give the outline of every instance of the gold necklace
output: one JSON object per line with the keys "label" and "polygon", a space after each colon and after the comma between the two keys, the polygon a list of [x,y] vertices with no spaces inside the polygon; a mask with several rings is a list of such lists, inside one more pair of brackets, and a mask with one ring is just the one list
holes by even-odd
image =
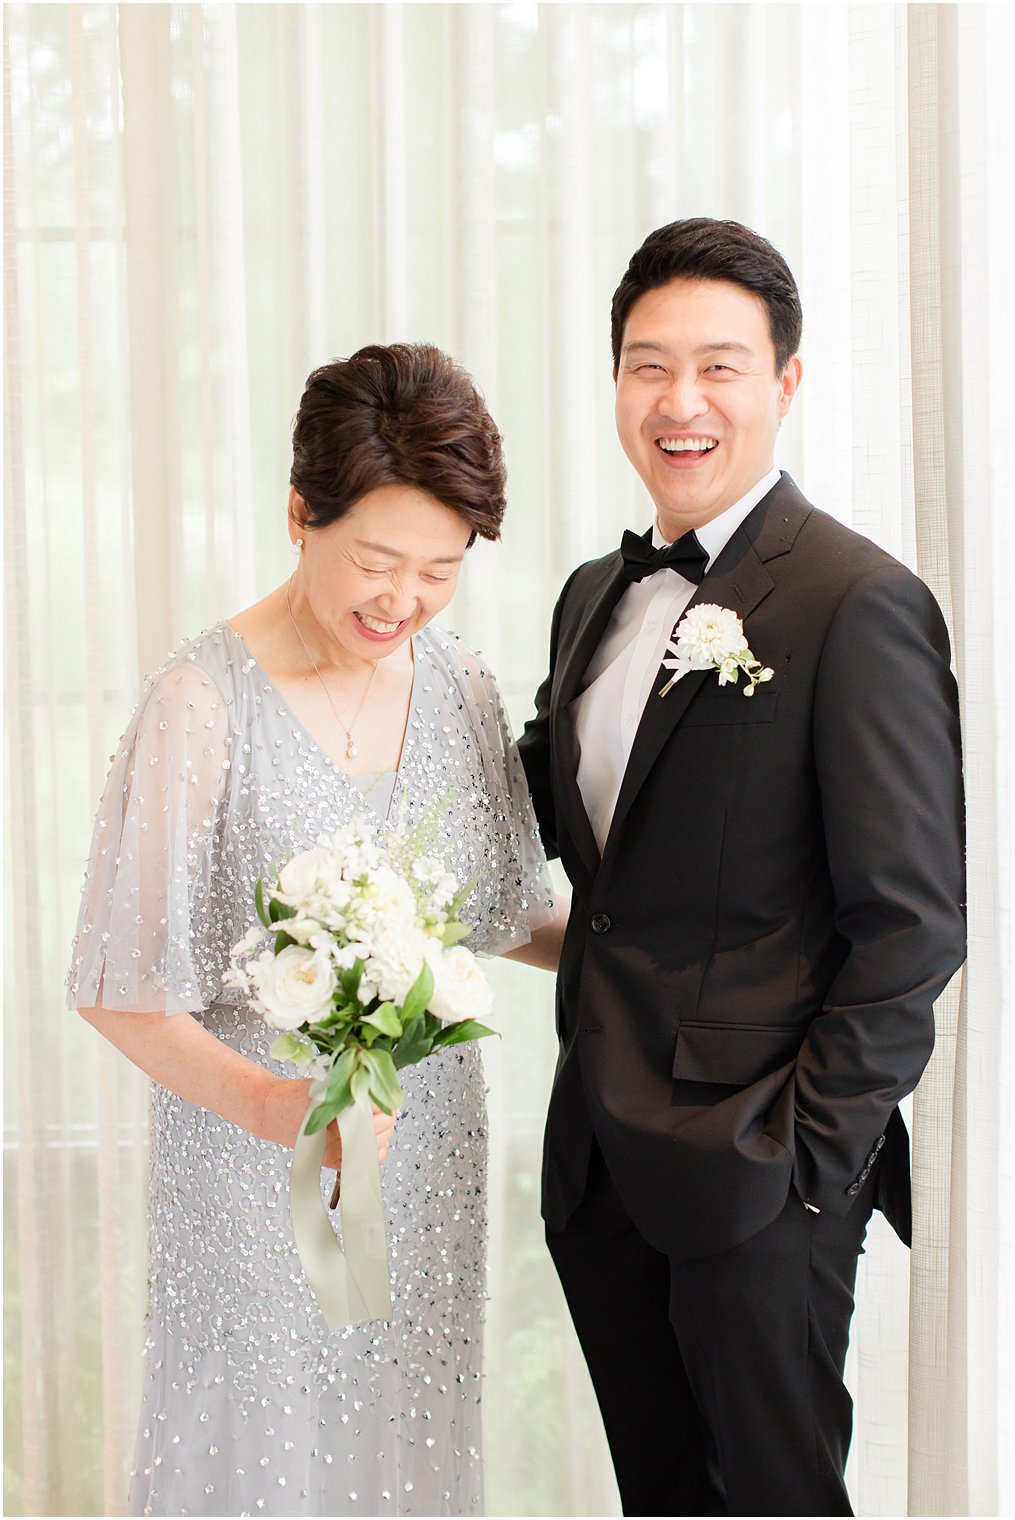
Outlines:
{"label": "gold necklace", "polygon": [[345,758],[352,760],[358,757],[359,752],[353,738],[353,730],[359,718],[370,690],[378,666],[375,662],[356,711],[350,725],[346,725],[336,709],[328,688],[299,628],[292,611],[289,593],[290,580],[286,583],[285,596],[287,609],[292,625],[321,685],[330,708],[336,720],[346,735]]}

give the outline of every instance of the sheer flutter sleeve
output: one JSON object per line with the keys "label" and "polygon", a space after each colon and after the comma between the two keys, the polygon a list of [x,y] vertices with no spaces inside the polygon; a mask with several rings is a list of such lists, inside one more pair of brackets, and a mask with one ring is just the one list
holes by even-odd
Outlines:
{"label": "sheer flutter sleeve", "polygon": [[552,885],[518,749],[496,680],[483,659],[452,638],[445,647],[452,678],[459,691],[482,765],[493,825],[493,858],[480,890],[485,899],[485,920],[467,944],[491,956],[527,944],[533,931],[556,917]]}
{"label": "sheer flutter sleeve", "polygon": [[226,703],[218,686],[200,666],[183,656],[152,679],[116,752],[97,816],[68,979],[69,1006],[148,1012],[196,1012],[207,1001],[194,956],[195,928],[207,907],[220,813],[226,798],[230,765],[230,733]]}

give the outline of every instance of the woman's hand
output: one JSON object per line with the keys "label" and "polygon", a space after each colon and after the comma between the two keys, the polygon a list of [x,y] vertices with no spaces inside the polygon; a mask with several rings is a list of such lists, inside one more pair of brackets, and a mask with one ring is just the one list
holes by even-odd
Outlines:
{"label": "woman's hand", "polygon": [[[305,1114],[310,1102],[310,1079],[298,1079],[276,1078],[278,1086],[270,1101],[275,1114],[265,1124],[266,1136],[290,1147],[294,1146]],[[373,1122],[379,1163],[384,1161],[394,1132],[397,1115],[391,1116],[373,1106]],[[321,1167],[337,1171],[341,1168],[341,1144],[337,1121],[333,1121],[327,1126],[325,1152]]]}
{"label": "woman's hand", "polygon": [[[310,1080],[278,1077],[218,1039],[191,1015],[106,1010],[99,1006],[78,1011],[92,1025],[151,1078],[196,1106],[207,1108],[258,1137],[293,1149],[310,1100]],[[384,1161],[394,1129],[396,1119],[374,1109],[373,1119],[379,1160]],[[337,1123],[328,1126],[323,1166],[338,1171],[341,1152]]]}

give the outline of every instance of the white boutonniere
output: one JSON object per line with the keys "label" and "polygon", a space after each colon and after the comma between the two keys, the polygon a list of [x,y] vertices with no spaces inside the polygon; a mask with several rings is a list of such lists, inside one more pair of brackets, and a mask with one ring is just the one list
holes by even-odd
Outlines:
{"label": "white boutonniere", "polygon": [[676,626],[667,647],[667,656],[661,663],[674,674],[658,694],[664,698],[676,682],[689,671],[714,669],[718,673],[720,685],[737,684],[741,671],[748,680],[743,695],[751,697],[757,685],[772,680],[774,671],[755,659],[748,645],[741,620],[732,610],[713,604],[701,604],[690,609]]}

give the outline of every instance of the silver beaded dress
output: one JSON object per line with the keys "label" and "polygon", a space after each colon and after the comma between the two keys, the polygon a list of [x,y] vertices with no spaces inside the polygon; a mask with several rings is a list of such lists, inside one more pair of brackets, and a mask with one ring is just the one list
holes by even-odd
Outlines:
{"label": "silver beaded dress", "polygon": [[[401,1072],[405,1105],[382,1171],[393,1300],[393,1317],[330,1334],[307,1287],[292,1240],[288,1195],[289,1153],[158,1087],[153,1087],[147,1328],[143,1401],[128,1510],[134,1515],[430,1515],[483,1513],[480,1444],[481,1348],[485,1283],[486,1095],[479,1048],[466,1044]],[[268,1059],[273,1034],[221,980],[231,948],[251,920],[255,880],[356,813],[374,808],[378,828],[411,825],[447,793],[442,829],[446,859],[462,882],[478,882],[462,916],[474,924],[469,948],[492,953],[526,941],[530,929],[552,917],[548,882],[523,777],[492,675],[457,639],[431,627],[413,637],[414,678],[403,754],[397,774],[367,787],[346,776],[312,740],[231,626],[220,624],[183,647],[150,682],[114,759],[95,828],[69,982],[71,1006],[190,1013],[230,1046],[285,1077],[295,1072]]]}

